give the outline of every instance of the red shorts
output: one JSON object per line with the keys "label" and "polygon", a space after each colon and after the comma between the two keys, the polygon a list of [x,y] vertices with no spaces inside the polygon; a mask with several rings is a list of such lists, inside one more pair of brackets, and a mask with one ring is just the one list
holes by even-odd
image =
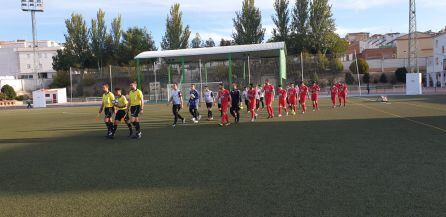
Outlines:
{"label": "red shorts", "polygon": [[285,108],[286,106],[286,100],[284,99],[279,99],[279,106]]}
{"label": "red shorts", "polygon": [[341,98],[345,98],[346,96],[346,94],[344,93],[340,93],[339,96]]}
{"label": "red shorts", "polygon": [[313,101],[317,101],[318,99],[318,94],[312,94],[311,97],[312,102]]}
{"label": "red shorts", "polygon": [[292,97],[294,98],[289,98],[288,101],[290,105],[296,105],[296,98]]}
{"label": "red shorts", "polygon": [[332,101],[333,100],[335,100],[337,95],[333,94],[331,96]]}
{"label": "red shorts", "polygon": [[255,110],[256,108],[256,100],[254,99],[255,100],[250,100],[249,107],[250,108]]}
{"label": "red shorts", "polygon": [[301,95],[299,101],[300,99],[300,103],[305,103],[307,98],[307,96],[305,95]]}
{"label": "red shorts", "polygon": [[272,103],[272,97],[265,97],[265,101],[266,105],[271,105]]}
{"label": "red shorts", "polygon": [[228,107],[228,103],[223,103],[225,104],[221,104],[221,108],[222,112],[227,112]]}

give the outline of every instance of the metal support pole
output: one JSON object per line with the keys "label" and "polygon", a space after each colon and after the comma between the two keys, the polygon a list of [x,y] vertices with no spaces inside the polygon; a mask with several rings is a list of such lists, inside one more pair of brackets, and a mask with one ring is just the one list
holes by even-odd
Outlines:
{"label": "metal support pole", "polygon": [[138,88],[141,89],[142,89],[141,79],[140,66],[140,60],[138,59],[136,59],[136,66],[137,78]]}
{"label": "metal support pole", "polygon": [[155,103],[159,102],[157,101],[158,99],[158,91],[157,78],[156,71],[155,67],[156,63],[155,60],[153,64],[154,77],[155,93]]}
{"label": "metal support pole", "polygon": [[280,50],[279,67],[279,84],[282,85],[283,85],[283,79],[286,79],[286,57],[285,50],[283,49]]}
{"label": "metal support pole", "polygon": [[72,104],[73,100],[73,89],[72,74],[72,69],[70,66],[69,70],[70,76],[70,101]]}
{"label": "metal support pole", "polygon": [[200,84],[200,98],[202,98],[203,94],[203,89],[202,74],[202,62],[200,58],[199,60],[199,68]]}
{"label": "metal support pole", "polygon": [[109,65],[109,69],[110,83],[110,89],[113,90],[113,86],[112,73],[111,65]]}
{"label": "metal support pole", "polygon": [[228,57],[228,67],[229,65],[228,69],[229,67],[228,71],[228,75],[229,79],[228,78],[229,84],[229,89],[232,90],[232,85],[231,87],[232,81],[232,54],[229,54]]}
{"label": "metal support pole", "polygon": [[186,78],[185,75],[185,66],[184,66],[185,64],[183,56],[181,59],[181,72],[182,74],[181,83],[185,83]]}
{"label": "metal support pole", "polygon": [[171,65],[169,64],[167,69],[168,71],[168,83],[171,84]]}
{"label": "metal support pole", "polygon": [[205,82],[207,85],[208,81],[208,75],[206,63],[204,64],[205,76]]}
{"label": "metal support pole", "polygon": [[359,73],[358,61],[357,57],[356,50],[354,50],[355,57],[356,67],[357,73],[358,83],[358,87],[359,95],[362,96],[361,89],[361,83]]}
{"label": "metal support pole", "polygon": [[303,54],[301,51],[300,55],[301,63],[301,79],[303,83],[304,80],[304,65],[303,58]]}
{"label": "metal support pole", "polygon": [[248,75],[248,83],[251,84],[251,79],[250,64],[250,57],[248,54],[247,61]]}

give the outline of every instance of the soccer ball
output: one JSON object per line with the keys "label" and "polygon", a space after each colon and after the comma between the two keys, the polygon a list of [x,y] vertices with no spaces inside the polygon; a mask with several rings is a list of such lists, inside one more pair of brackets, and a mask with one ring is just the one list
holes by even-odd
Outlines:
{"label": "soccer ball", "polygon": [[112,101],[113,105],[116,105],[114,106],[118,105],[118,100],[114,100]]}
{"label": "soccer ball", "polygon": [[194,100],[195,99],[195,95],[191,94],[190,99]]}

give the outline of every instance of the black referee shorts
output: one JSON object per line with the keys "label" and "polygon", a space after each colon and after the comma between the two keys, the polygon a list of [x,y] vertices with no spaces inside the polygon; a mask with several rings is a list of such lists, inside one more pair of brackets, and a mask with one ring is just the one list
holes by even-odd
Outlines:
{"label": "black referee shorts", "polygon": [[135,105],[137,106],[131,106],[130,109],[131,117],[135,117],[136,118],[138,117],[141,110],[141,106],[139,105]]}
{"label": "black referee shorts", "polygon": [[111,118],[113,116],[114,112],[114,107],[106,107],[105,109],[104,107],[104,112],[105,118]]}

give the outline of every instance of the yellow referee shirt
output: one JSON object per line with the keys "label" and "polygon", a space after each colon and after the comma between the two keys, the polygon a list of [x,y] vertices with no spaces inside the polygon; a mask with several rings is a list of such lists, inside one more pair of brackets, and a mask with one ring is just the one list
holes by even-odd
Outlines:
{"label": "yellow referee shirt", "polygon": [[121,95],[118,99],[117,97],[117,106],[116,106],[118,110],[126,110],[127,108],[128,101],[125,96]]}
{"label": "yellow referee shirt", "polygon": [[141,100],[143,99],[143,95],[141,90],[138,89],[134,91],[132,89],[129,94],[130,102],[130,106],[136,106],[141,105]]}
{"label": "yellow referee shirt", "polygon": [[114,93],[109,92],[108,93],[104,93],[102,96],[102,99],[103,107],[106,108],[114,107],[113,102],[114,99],[115,101],[115,98],[113,94]]}

